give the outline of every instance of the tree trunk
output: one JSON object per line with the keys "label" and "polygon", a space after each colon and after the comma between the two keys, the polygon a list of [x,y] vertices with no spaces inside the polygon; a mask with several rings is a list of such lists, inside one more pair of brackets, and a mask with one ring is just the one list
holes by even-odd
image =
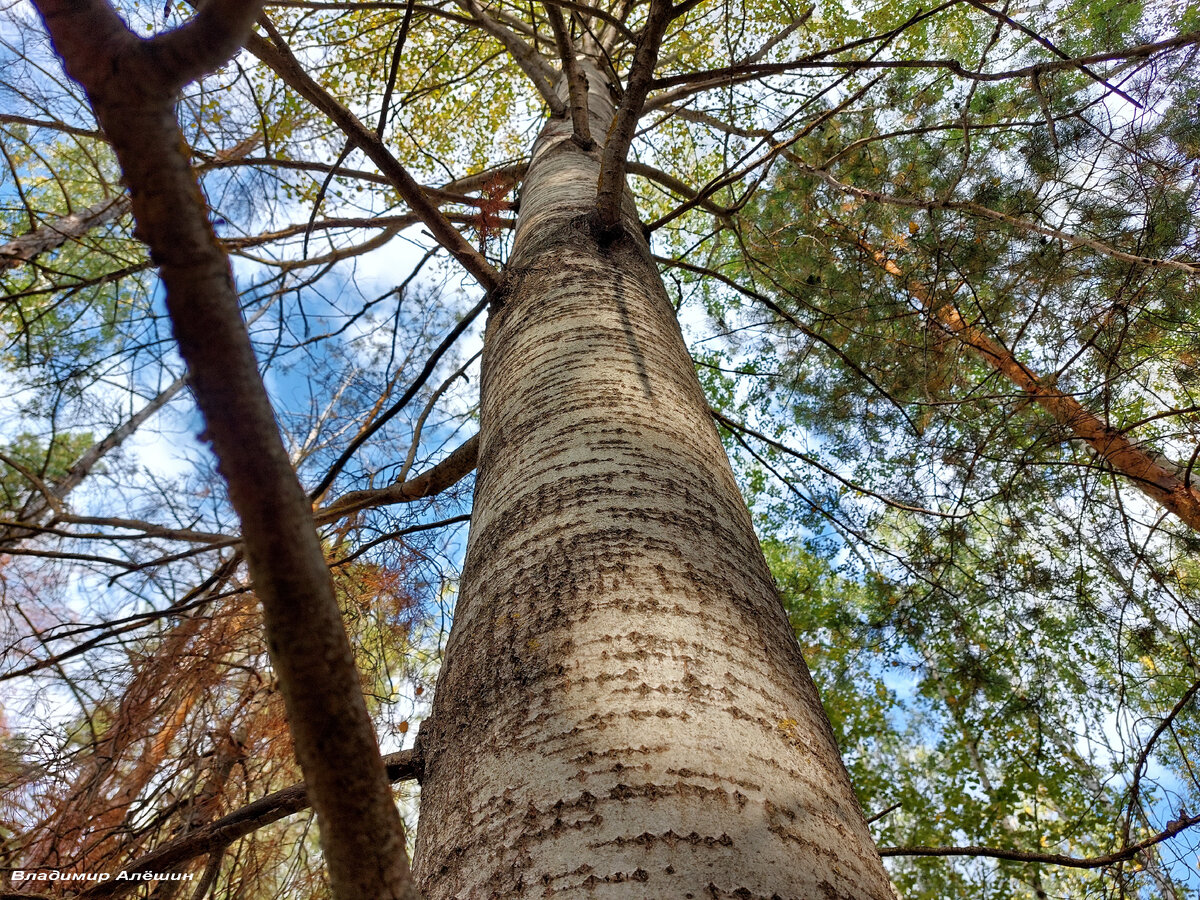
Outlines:
{"label": "tree trunk", "polygon": [[[419,736],[426,763],[414,870],[427,898],[562,896],[611,897],[890,898],[894,895],[840,761],[833,735],[782,608],[628,193],[619,236],[607,241],[594,213],[602,145],[586,151],[573,139],[569,120],[550,120],[534,147],[510,267],[493,299],[483,358],[480,457],[472,524],[456,613],[431,716]],[[613,112],[608,94],[593,68],[589,77],[592,135],[605,135]]]}

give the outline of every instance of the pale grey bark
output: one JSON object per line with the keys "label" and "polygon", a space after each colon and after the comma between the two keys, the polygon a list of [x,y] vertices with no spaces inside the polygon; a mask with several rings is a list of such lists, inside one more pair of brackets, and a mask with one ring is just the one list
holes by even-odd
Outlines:
{"label": "pale grey bark", "polygon": [[[510,267],[492,302],[483,358],[479,466],[471,531],[456,613],[431,717],[420,730],[425,769],[414,872],[427,898],[559,896],[598,898],[892,898],[894,894],[850,786],[829,726],[784,613],[627,191],[616,236],[595,215],[601,148],[584,150],[566,119],[550,120],[533,150]],[[606,135],[613,106],[595,69],[588,72],[592,135]]]}
{"label": "pale grey bark", "polygon": [[15,238],[0,246],[0,267],[15,268],[59,247],[71,240],[77,240],[89,231],[124,215],[130,210],[129,197],[122,195],[115,197],[108,197],[80,212],[69,214]]}

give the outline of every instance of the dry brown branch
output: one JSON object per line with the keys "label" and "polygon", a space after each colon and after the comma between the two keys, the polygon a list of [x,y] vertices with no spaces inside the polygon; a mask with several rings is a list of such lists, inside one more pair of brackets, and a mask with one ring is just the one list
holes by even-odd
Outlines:
{"label": "dry brown branch", "polygon": [[[221,850],[240,838],[283,818],[309,808],[311,804],[304,783],[299,782],[254,801],[146,854],[121,869],[127,874],[169,871],[203,855]],[[392,782],[420,779],[421,763],[419,755],[410,750],[387,755],[384,759],[388,780]],[[111,879],[78,894],[76,900],[113,900],[141,887],[141,881]],[[30,897],[45,900],[40,894],[0,894],[0,900],[12,896]]]}

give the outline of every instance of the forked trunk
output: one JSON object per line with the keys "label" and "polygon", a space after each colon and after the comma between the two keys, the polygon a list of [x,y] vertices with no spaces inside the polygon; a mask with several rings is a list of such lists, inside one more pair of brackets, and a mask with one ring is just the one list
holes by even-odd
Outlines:
{"label": "forked trunk", "polygon": [[[420,733],[426,759],[415,870],[428,899],[493,897],[752,898],[892,898],[894,894],[867,831],[817,695],[785,616],[631,201],[626,203],[622,234],[606,243],[593,217],[601,146],[586,152],[572,139],[570,122],[552,119],[538,139],[524,189],[513,258],[490,315],[483,362],[480,458],[473,519],[456,614],[431,716]],[[613,109],[593,70],[591,97],[592,134],[604,135]]]}

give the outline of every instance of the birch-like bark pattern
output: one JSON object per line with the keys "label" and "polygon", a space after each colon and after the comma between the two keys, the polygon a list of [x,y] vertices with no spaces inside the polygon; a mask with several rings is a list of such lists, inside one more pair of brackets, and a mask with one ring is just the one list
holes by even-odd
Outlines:
{"label": "birch-like bark pattern", "polygon": [[[594,213],[601,148],[585,152],[573,139],[571,123],[552,119],[538,140],[524,190],[513,260],[494,301],[484,348],[479,470],[471,532],[454,624],[431,715],[420,734],[426,764],[414,872],[427,898],[536,897],[643,898],[892,898],[893,893],[850,786],[822,708],[772,582],[675,319],[627,192],[618,236],[612,241]],[[605,134],[612,107],[600,79],[589,74],[593,134]]]}

